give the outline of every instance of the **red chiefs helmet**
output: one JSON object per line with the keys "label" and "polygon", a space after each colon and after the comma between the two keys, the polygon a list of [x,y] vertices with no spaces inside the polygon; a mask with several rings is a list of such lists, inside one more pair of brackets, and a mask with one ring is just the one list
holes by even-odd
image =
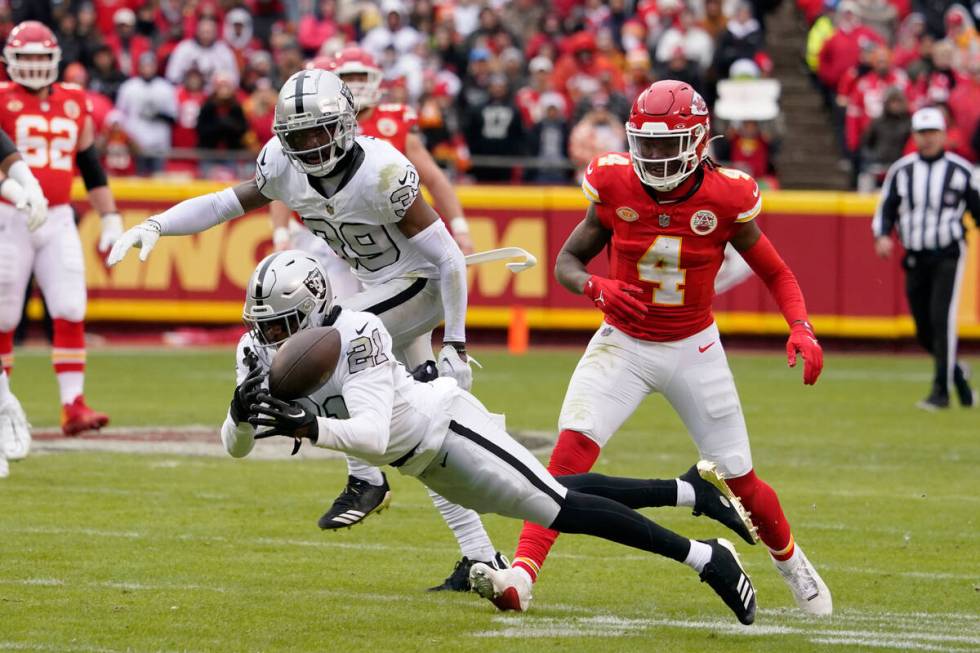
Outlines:
{"label": "red chiefs helmet", "polygon": [[37,21],[23,21],[10,32],[3,51],[3,58],[6,64],[8,77],[16,83],[32,89],[42,89],[54,83],[58,77],[58,68],[61,58],[61,51],[54,33],[43,24]]}
{"label": "red chiefs helmet", "polygon": [[632,107],[626,130],[634,169],[642,182],[658,191],[671,191],[695,171],[706,154],[710,128],[708,108],[702,96],[687,83],[674,80],[663,80],[652,84],[638,96]]}
{"label": "red chiefs helmet", "polygon": [[375,106],[380,100],[382,96],[381,85],[383,78],[383,72],[376,62],[373,56],[366,51],[356,46],[350,46],[344,48],[333,57],[331,71],[338,75],[349,87],[357,103],[359,110]]}

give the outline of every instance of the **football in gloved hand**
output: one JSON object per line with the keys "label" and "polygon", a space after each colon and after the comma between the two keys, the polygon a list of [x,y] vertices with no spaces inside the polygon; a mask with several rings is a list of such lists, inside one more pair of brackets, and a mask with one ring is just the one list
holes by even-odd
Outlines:
{"label": "football in gloved hand", "polygon": [[339,360],[341,343],[339,332],[331,327],[318,327],[303,330],[289,337],[278,350],[271,363],[269,374],[269,391],[272,396],[282,400],[290,401],[310,395],[330,378]]}

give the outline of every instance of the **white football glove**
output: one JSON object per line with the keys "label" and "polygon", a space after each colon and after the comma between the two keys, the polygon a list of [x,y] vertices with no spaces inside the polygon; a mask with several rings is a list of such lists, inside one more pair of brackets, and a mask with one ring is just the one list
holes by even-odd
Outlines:
{"label": "white football glove", "polygon": [[32,440],[31,435],[31,427],[19,402],[13,394],[8,393],[6,398],[0,406],[0,458],[13,461],[25,459],[29,452]]}
{"label": "white football glove", "polygon": [[440,352],[437,367],[440,377],[448,376],[454,378],[463,390],[469,391],[472,387],[473,375],[469,357],[464,361],[455,348],[451,345],[445,345]]}
{"label": "white football glove", "polygon": [[108,266],[113,266],[122,260],[131,247],[140,247],[139,259],[145,262],[159,238],[161,229],[160,224],[152,218],[149,219],[124,232],[114,243],[106,261]]}
{"label": "white football glove", "polygon": [[46,221],[48,204],[40,186],[35,182],[24,185],[9,177],[0,182],[0,196],[7,200],[18,210],[26,214],[28,230],[35,231]]}
{"label": "white football glove", "polygon": [[107,252],[120,237],[123,233],[123,223],[121,215],[115,212],[104,214],[101,219],[102,225],[101,233],[98,245],[98,250],[101,254]]}

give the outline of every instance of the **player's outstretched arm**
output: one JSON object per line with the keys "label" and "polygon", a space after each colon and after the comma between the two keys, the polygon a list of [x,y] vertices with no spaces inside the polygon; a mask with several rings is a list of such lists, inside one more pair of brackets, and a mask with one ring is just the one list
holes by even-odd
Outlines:
{"label": "player's outstretched arm", "polygon": [[796,277],[779,255],[775,248],[753,220],[743,224],[731,240],[732,245],[741,253],[745,261],[766,285],[790,327],[790,334],[786,347],[789,367],[795,367],[798,353],[804,357],[804,369],[803,380],[806,385],[813,385],[817,380],[823,368],[823,353],[809,322],[805,302]]}
{"label": "player's outstretched arm", "polygon": [[558,281],[574,293],[587,295],[602,312],[621,321],[642,320],[647,311],[647,305],[640,300],[642,290],[621,280],[610,279],[590,274],[586,268],[587,264],[607,246],[613,234],[598,220],[595,204],[590,204],[585,217],[573,231],[559,253],[556,261],[555,274]]}
{"label": "player's outstretched arm", "polygon": [[406,148],[405,155],[417,170],[421,182],[430,192],[435,210],[448,221],[450,231],[465,256],[474,252],[474,248],[462,207],[448,178],[433,158],[417,134],[409,133],[406,139]]}
{"label": "player's outstretched arm", "polygon": [[260,192],[254,179],[231,188],[186,200],[126,231],[113,246],[107,260],[108,266],[113,266],[124,258],[130,247],[140,247],[140,260],[145,262],[160,236],[183,235],[198,233],[257,208],[267,205],[271,200]]}

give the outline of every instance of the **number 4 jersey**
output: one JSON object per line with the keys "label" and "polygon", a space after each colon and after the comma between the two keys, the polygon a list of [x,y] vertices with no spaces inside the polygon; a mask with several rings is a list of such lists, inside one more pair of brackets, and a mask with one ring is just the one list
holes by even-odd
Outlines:
{"label": "number 4 jersey", "polygon": [[339,189],[328,198],[315,189],[306,175],[295,168],[284,154],[277,138],[272,138],[258,155],[256,170],[256,182],[261,193],[271,199],[282,201],[300,216],[304,224],[316,235],[327,242],[336,254],[347,261],[358,279],[368,285],[376,285],[394,278],[411,275],[438,278],[438,270],[424,258],[396,226],[419,195],[419,179],[415,167],[389,143],[363,136],[355,139],[356,146],[363,150],[363,159],[355,172],[342,182]]}
{"label": "number 4 jersey", "polygon": [[696,175],[701,176],[700,183],[681,201],[661,204],[651,197],[635,173],[628,153],[607,153],[592,160],[587,168],[582,191],[595,206],[598,219],[611,232],[610,277],[642,288],[641,300],[650,305],[646,318],[636,322],[623,322],[607,316],[607,321],[633,337],[659,342],[681,340],[707,328],[714,320],[711,310],[715,277],[724,258],[724,248],[741,223],[751,221],[759,214],[762,204],[758,186],[750,176],[737,170],[702,165]]}
{"label": "number 4 jersey", "polygon": [[50,205],[54,206],[68,203],[73,179],[75,175],[75,157],[80,136],[86,121],[91,112],[91,105],[82,88],[73,84],[56,83],[51,86],[49,95],[42,100],[19,85],[9,82],[0,82],[0,126],[14,141],[23,158],[39,182]]}

